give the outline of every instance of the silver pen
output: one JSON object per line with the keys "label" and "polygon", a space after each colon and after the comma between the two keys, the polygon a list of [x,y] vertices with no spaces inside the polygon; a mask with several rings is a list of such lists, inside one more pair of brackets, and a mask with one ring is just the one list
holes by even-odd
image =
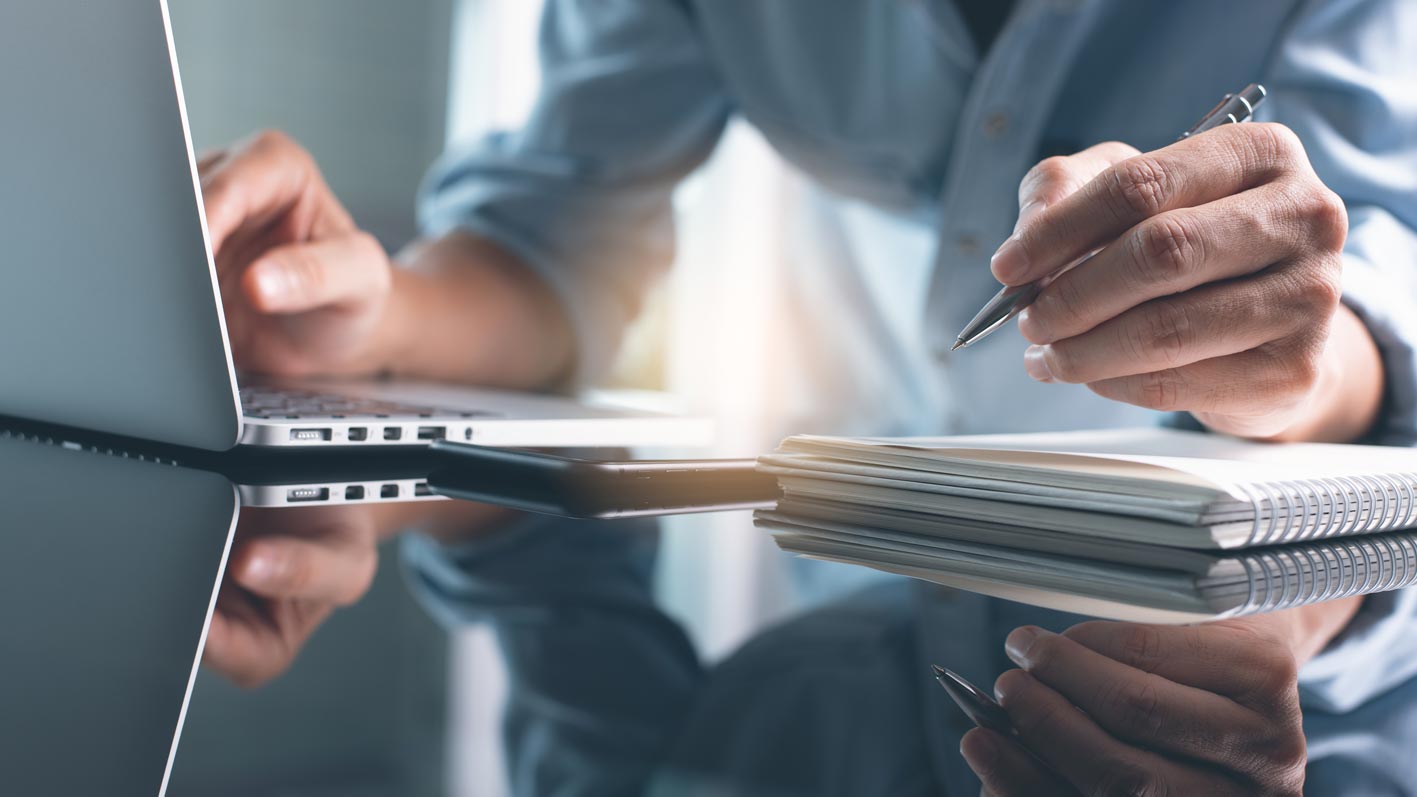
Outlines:
{"label": "silver pen", "polygon": [[990,696],[959,675],[945,668],[931,664],[936,679],[957,705],[977,726],[991,730],[1007,736],[1017,735],[1006,711]]}
{"label": "silver pen", "polygon": [[[989,335],[1033,303],[1041,292],[1053,278],[1066,269],[1027,284],[1005,287],[990,300],[959,334],[951,352],[966,347]],[[1228,94],[1195,125],[1177,139],[1182,140],[1222,125],[1247,121],[1266,96],[1266,91],[1261,85],[1252,83],[1236,94]],[[1080,259],[1079,264],[1092,256],[1089,254]]]}

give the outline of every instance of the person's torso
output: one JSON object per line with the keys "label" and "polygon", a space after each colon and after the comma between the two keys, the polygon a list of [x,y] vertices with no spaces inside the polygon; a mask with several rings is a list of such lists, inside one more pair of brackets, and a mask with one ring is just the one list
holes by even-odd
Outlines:
{"label": "person's torso", "polygon": [[1210,0],[1182,4],[1112,0],[1019,0],[983,59],[957,5],[949,0],[690,0],[695,20],[735,109],[805,178],[797,207],[783,236],[787,327],[798,331],[771,359],[784,397],[783,429],[896,434],[956,433],[1130,425],[1154,422],[1154,414],[1101,399],[1080,386],[1039,385],[1026,377],[1020,360],[1025,343],[1012,327],[965,351],[947,353],[957,331],[999,287],[988,272],[988,258],[1016,221],[1018,183],[1028,168],[1047,155],[1075,152],[1104,140],[1122,140],[1145,151],[1167,145],[1226,92],[1257,79],[1296,2],[1239,4]]}

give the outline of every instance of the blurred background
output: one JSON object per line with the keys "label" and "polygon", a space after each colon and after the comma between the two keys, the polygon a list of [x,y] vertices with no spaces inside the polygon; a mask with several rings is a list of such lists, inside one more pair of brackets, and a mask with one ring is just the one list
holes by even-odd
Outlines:
{"label": "blurred background", "polygon": [[[359,223],[394,252],[415,236],[414,197],[425,170],[447,145],[520,123],[539,83],[534,41],[542,0],[169,0],[194,140],[199,151],[222,147],[264,128],[282,129],[307,146]],[[393,551],[386,551],[376,585],[364,602],[329,621],[288,674],[265,689],[245,693],[204,672],[195,691],[173,777],[173,795],[501,795],[507,792],[500,758],[498,721],[506,681],[487,632],[472,627],[446,634],[407,596]],[[735,122],[710,162],[675,196],[680,239],[679,262],[630,336],[610,387],[671,391],[687,404],[721,419],[717,449],[692,455],[753,455],[776,442],[772,432],[750,409],[766,406],[766,356],[758,345],[769,319],[777,270],[774,220],[800,186],[754,132]],[[790,609],[774,549],[743,514],[674,519],[667,524],[658,580],[664,604],[689,627],[705,658],[719,658],[759,627]]]}

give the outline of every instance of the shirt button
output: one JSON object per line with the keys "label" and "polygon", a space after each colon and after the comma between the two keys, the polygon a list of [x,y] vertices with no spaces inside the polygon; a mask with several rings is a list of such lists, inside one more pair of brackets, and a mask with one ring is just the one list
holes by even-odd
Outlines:
{"label": "shirt button", "polygon": [[956,248],[961,254],[968,255],[972,255],[978,253],[980,246],[978,239],[974,235],[965,234],[960,236],[956,239]]}
{"label": "shirt button", "polygon": [[1009,119],[1007,115],[999,111],[988,116],[985,120],[983,126],[983,130],[986,136],[991,139],[997,139],[1001,137],[1008,131],[1009,123]]}

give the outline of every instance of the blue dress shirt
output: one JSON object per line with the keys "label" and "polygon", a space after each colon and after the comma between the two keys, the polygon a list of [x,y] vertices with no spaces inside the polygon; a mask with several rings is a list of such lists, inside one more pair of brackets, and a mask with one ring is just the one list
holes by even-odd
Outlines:
{"label": "blue dress shirt", "polygon": [[[1153,413],[1101,399],[1083,388],[1034,384],[1017,361],[1024,342],[1011,328],[956,356],[947,354],[955,333],[997,288],[987,268],[988,254],[1012,230],[1019,179],[1039,159],[1115,138],[1147,151],[1168,144],[1224,93],[1256,80],[1271,91],[1259,118],[1286,123],[1298,133],[1318,174],[1348,205],[1344,300],[1366,322],[1382,354],[1389,383],[1375,442],[1409,446],[1417,437],[1417,49],[1417,3],[1401,0],[1127,2],[1123,0],[1020,0],[987,56],[981,59],[954,4],[943,0],[549,0],[540,39],[544,85],[527,126],[450,152],[429,177],[419,212],[428,235],[463,229],[492,238],[533,266],[562,299],[578,335],[574,384],[588,384],[604,371],[649,282],[674,259],[672,190],[709,155],[729,118],[745,118],[810,184],[787,224],[790,340],[767,342],[797,394],[830,398],[784,412],[783,432],[946,434],[1131,425],[1156,421]],[[513,666],[510,747],[519,793],[889,794],[968,793],[977,787],[955,751],[964,728],[920,673],[935,659],[987,684],[1003,667],[1002,636],[1024,621],[1061,629],[1077,618],[895,580],[852,592],[815,573],[823,608],[752,643],[728,663],[703,671],[679,628],[651,606],[644,554],[623,531],[560,536],[533,522],[529,529],[451,551],[416,538],[407,545],[411,576],[430,607],[446,619],[494,623]],[[1417,666],[1417,592],[1371,597],[1349,629],[1301,673],[1314,783],[1417,783],[1417,770],[1399,746],[1417,740],[1409,710]],[[569,674],[560,654],[581,649]]]}

